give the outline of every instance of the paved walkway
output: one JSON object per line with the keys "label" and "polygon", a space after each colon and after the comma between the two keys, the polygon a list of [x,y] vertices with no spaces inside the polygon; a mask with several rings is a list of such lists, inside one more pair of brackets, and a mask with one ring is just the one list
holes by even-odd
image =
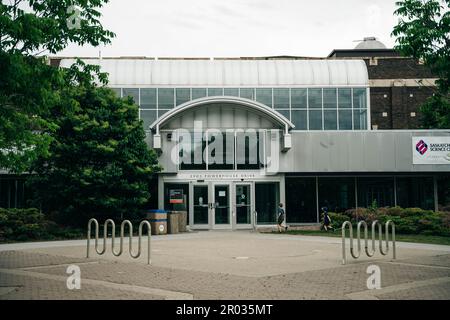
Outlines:
{"label": "paved walkway", "polygon": [[[341,250],[340,239],[333,238],[254,233],[250,232],[221,232],[214,231],[152,237],[152,265],[147,265],[145,240],[143,244],[143,253],[139,259],[133,260],[128,253],[128,245],[124,246],[124,254],[118,258],[110,254],[111,246],[107,246],[107,254],[100,256],[96,254],[92,241],[90,259],[86,259],[86,241],[64,241],[0,245],[0,299],[450,299],[450,246],[397,243],[397,260],[391,260],[390,256],[377,255],[371,259],[350,260],[346,266],[341,265]],[[80,266],[82,283],[80,290],[69,290],[66,285],[68,265]],[[367,290],[367,267],[374,264],[381,269],[381,290]],[[133,241],[133,250],[137,249],[137,241]]]}

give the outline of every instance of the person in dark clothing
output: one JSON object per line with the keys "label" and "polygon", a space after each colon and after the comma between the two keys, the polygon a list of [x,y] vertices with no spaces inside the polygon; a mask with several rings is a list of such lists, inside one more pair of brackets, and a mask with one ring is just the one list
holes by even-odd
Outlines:
{"label": "person in dark clothing", "polygon": [[[283,208],[283,204],[281,203],[280,202],[278,209],[278,217],[277,222],[278,226],[278,230],[281,234],[283,227],[283,223],[285,220],[285,212]],[[287,231],[287,226],[285,226],[285,231]]]}
{"label": "person in dark clothing", "polygon": [[328,209],[326,206],[322,208],[323,214],[323,226],[326,232],[329,229],[333,229],[333,227],[331,225],[331,219],[328,214]]}

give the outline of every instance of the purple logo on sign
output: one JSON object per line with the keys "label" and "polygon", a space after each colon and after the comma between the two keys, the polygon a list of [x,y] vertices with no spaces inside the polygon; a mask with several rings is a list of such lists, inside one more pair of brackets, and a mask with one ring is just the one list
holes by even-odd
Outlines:
{"label": "purple logo on sign", "polygon": [[428,149],[428,145],[422,140],[420,140],[416,145],[416,149],[421,155],[425,154]]}

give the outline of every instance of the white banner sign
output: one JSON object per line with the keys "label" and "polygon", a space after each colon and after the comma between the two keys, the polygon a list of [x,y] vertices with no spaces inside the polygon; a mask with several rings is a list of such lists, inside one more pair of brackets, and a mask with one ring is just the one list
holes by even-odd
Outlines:
{"label": "white banner sign", "polygon": [[450,136],[444,137],[412,137],[413,159],[413,164],[445,164],[450,165]]}

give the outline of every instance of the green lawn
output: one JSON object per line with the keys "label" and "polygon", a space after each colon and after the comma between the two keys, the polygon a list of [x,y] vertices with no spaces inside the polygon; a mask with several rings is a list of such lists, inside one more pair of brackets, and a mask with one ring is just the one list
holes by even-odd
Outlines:
{"label": "green lawn", "polygon": [[[445,245],[450,245],[450,237],[440,236],[423,235],[411,234],[396,234],[396,241],[400,241],[418,243],[438,244]],[[338,230],[325,232],[325,231],[300,230],[288,230],[287,232],[283,232],[282,234],[297,235],[318,236],[341,237],[341,229],[336,229]],[[353,234],[356,239],[356,230],[354,230]],[[369,239],[371,239],[371,233],[369,230]],[[348,238],[348,229],[346,232]],[[271,232],[273,233],[280,234],[277,232]],[[363,234],[363,230],[361,233]]]}

